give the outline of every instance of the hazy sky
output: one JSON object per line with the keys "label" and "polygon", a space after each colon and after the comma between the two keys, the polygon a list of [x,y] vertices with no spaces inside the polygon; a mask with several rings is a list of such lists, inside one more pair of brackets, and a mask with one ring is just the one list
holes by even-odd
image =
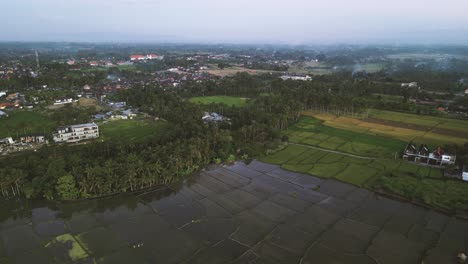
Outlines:
{"label": "hazy sky", "polygon": [[289,0],[285,1],[273,0],[86,0],[1,0],[0,23],[0,40],[41,41],[70,41],[185,42],[271,43],[302,44],[342,43],[427,43],[468,44],[468,0]]}

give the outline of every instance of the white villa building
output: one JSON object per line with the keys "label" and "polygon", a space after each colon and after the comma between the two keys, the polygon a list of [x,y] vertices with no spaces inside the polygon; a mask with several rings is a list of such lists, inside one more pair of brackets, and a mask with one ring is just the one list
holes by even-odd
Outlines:
{"label": "white villa building", "polygon": [[303,76],[286,75],[284,75],[280,77],[283,80],[293,80],[308,81],[312,80],[312,77],[308,76],[309,75]]}
{"label": "white villa building", "polygon": [[87,124],[82,124],[66,126],[57,128],[57,129],[53,134],[53,138],[54,142],[61,143],[63,142],[68,143],[78,142],[80,141],[99,137],[99,129],[97,123],[85,123]]}

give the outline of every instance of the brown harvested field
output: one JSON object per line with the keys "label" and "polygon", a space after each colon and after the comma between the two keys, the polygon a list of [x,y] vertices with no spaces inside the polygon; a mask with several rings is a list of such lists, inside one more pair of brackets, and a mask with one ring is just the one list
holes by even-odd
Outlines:
{"label": "brown harvested field", "polygon": [[411,124],[400,122],[373,118],[369,118],[364,120],[350,117],[336,116],[332,114],[316,114],[309,112],[304,112],[304,115],[313,117],[323,121],[323,124],[331,127],[363,133],[385,136],[407,141],[412,141],[429,144],[462,144],[468,141],[468,131],[460,131],[438,128],[438,126],[433,128],[426,126],[415,124]]}
{"label": "brown harvested field", "polygon": [[442,135],[457,137],[464,138],[468,138],[468,131],[458,131],[447,129],[437,127],[433,128],[426,126],[419,125],[399,122],[395,121],[386,120],[373,118],[368,118],[364,120],[367,122],[378,124],[382,124],[395,127],[406,128],[420,131],[424,131]]}
{"label": "brown harvested field", "polygon": [[272,71],[264,70],[248,69],[243,67],[235,66],[236,67],[231,67],[223,69],[214,69],[216,68],[205,70],[204,72],[221,77],[237,75],[235,74],[242,72],[246,72],[250,74],[262,74],[274,72],[276,71]]}
{"label": "brown harvested field", "polygon": [[429,127],[420,125],[405,123],[395,121],[387,120],[372,118],[366,118],[365,121],[370,123],[381,124],[396,127],[411,129],[422,131],[428,131],[432,129]]}
{"label": "brown harvested field", "polygon": [[100,109],[101,107],[98,103],[96,99],[92,98],[87,98],[81,97],[83,98],[79,98],[78,103],[73,105],[77,105],[77,106],[86,108],[93,107],[97,107],[95,108]]}
{"label": "brown harvested field", "polygon": [[452,130],[440,128],[436,127],[437,128],[432,129],[432,132],[438,134],[452,136],[459,137],[468,138],[468,131],[464,132]]}

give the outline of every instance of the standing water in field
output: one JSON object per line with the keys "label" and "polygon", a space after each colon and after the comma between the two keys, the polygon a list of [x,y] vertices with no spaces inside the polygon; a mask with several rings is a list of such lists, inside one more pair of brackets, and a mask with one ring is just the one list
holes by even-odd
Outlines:
{"label": "standing water in field", "polygon": [[366,190],[333,180],[327,180],[283,170],[278,166],[254,161],[249,164],[240,163],[205,171],[181,183],[143,194],[127,194],[104,199],[75,202],[19,201],[2,201],[0,213],[0,263],[94,263],[154,263],[226,263],[266,262],[279,263],[328,263],[332,262],[365,263],[418,263],[422,260],[426,263],[456,263],[458,254],[468,251],[468,223],[436,212],[374,195]]}

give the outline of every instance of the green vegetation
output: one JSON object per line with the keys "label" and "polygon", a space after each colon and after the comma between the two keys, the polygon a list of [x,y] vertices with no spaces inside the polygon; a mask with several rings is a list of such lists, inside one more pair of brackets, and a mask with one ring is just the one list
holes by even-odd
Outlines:
{"label": "green vegetation", "polygon": [[[262,158],[263,161],[280,165],[284,168],[289,170],[313,175],[325,178],[332,178],[361,187],[382,190],[404,196],[410,199],[420,200],[432,206],[448,210],[463,209],[468,209],[468,199],[465,194],[468,190],[468,186],[461,182],[444,179],[442,170],[437,168],[429,167],[403,161],[400,158],[405,142],[383,136],[371,135],[365,131],[359,132],[325,126],[325,122],[318,119],[303,116],[285,132],[291,142],[304,145],[289,145],[284,149]],[[309,145],[338,151],[343,153],[335,153],[306,146]],[[363,156],[369,156],[375,158],[360,158],[345,154],[347,153]],[[395,153],[399,153],[395,158]]]}
{"label": "green vegetation", "polygon": [[453,119],[431,116],[418,115],[405,113],[396,112],[381,110],[373,109],[369,111],[369,117],[379,119],[393,121],[411,125],[418,125],[430,128],[437,127],[435,128],[447,129],[456,131],[467,132],[468,130],[468,121],[462,120]]}
{"label": "green vegetation", "polygon": [[122,140],[138,142],[146,140],[153,135],[159,133],[166,127],[167,123],[162,121],[158,122],[146,120],[116,120],[114,121],[108,121],[100,125],[100,131],[101,135],[100,139],[107,140]]}
{"label": "green vegetation", "polygon": [[281,165],[285,169],[302,173],[306,173],[324,178],[332,178],[358,186],[370,189],[382,189],[389,192],[398,194],[408,198],[423,201],[429,205],[439,208],[450,210],[455,209],[468,209],[468,198],[466,194],[468,191],[468,185],[461,182],[448,180],[441,178],[443,173],[440,169],[422,166],[400,160],[384,159],[379,158],[372,160],[353,157],[342,154],[328,152],[323,150],[311,149],[305,146],[289,145],[285,149],[261,158],[262,161]]}
{"label": "green vegetation", "polygon": [[46,116],[42,114],[37,112],[27,111],[17,111],[12,113],[6,118],[2,118],[0,121],[0,138],[2,138],[10,136],[15,138],[23,134],[31,134],[35,133],[44,134],[48,134],[52,132],[56,125],[54,121],[50,119]]}
{"label": "green vegetation", "polygon": [[220,103],[232,106],[243,106],[247,103],[247,99],[245,98],[236,97],[232,96],[204,96],[200,97],[193,97],[188,100],[191,102],[202,104]]}
{"label": "green vegetation", "polygon": [[420,200],[435,207],[448,210],[461,209],[466,210],[468,201],[467,195],[468,191],[468,185],[454,181],[443,181],[431,179],[420,179],[412,177],[388,177],[384,176],[379,179],[379,186],[385,190],[391,192],[401,195],[410,199]]}
{"label": "green vegetation", "polygon": [[352,154],[364,156],[379,157],[389,158],[394,157],[395,153],[400,152],[405,145],[405,142],[400,140],[369,134],[351,131],[327,126],[322,123],[319,119],[304,116],[299,119],[299,121],[290,127],[285,133],[288,137],[290,142],[315,146],[327,149],[335,150]]}
{"label": "green vegetation", "polygon": [[78,261],[84,259],[88,257],[88,255],[72,234],[64,234],[57,236],[53,241],[47,244],[46,243],[46,248],[52,248],[58,244],[66,244],[69,249],[68,252],[68,256],[73,262]]}
{"label": "green vegetation", "polygon": [[76,187],[76,183],[74,178],[70,175],[66,175],[61,177],[57,180],[56,189],[58,196],[63,200],[74,200],[78,198],[79,196],[79,192],[77,188]]}
{"label": "green vegetation", "polygon": [[[373,120],[353,118],[344,116],[339,116],[331,114],[308,114],[318,119],[322,120],[324,125],[331,127],[363,134],[377,135],[381,138],[392,138],[406,142],[411,141],[418,143],[422,143],[434,146],[446,144],[452,144],[461,145],[468,142],[467,125],[468,121],[425,116],[421,116],[421,120],[417,119],[417,115],[406,114],[396,112],[384,111],[386,115],[378,115],[381,117],[385,117],[388,119],[379,119],[375,117]],[[449,130],[448,127],[454,127],[458,125],[457,130]],[[405,122],[390,120],[390,118],[401,120]],[[437,123],[439,119],[445,123]],[[432,125],[430,126],[424,126],[423,123]],[[412,124],[413,121],[420,124]]]}
{"label": "green vegetation", "polygon": [[[126,100],[128,104],[138,108],[152,116],[158,116],[162,121],[155,122],[151,120],[124,120],[105,123],[101,125],[102,138],[85,144],[46,145],[34,151],[19,152],[15,155],[8,155],[0,157],[0,195],[5,198],[23,196],[30,198],[61,199],[77,199],[103,196],[116,193],[131,192],[177,181],[215,161],[232,162],[240,157],[254,157],[269,149],[274,149],[281,141],[279,130],[297,117],[300,110],[298,106],[274,108],[278,105],[288,105],[287,99],[279,95],[257,98],[255,104],[247,104],[243,107],[224,107],[224,114],[235,120],[229,124],[220,123],[215,125],[206,124],[200,118],[207,107],[219,107],[219,105],[202,105],[191,103],[174,93],[163,93],[158,89],[135,88],[131,90],[121,90],[116,96],[117,100]],[[58,121],[74,120],[76,109],[64,107],[65,112],[52,118]]]}

